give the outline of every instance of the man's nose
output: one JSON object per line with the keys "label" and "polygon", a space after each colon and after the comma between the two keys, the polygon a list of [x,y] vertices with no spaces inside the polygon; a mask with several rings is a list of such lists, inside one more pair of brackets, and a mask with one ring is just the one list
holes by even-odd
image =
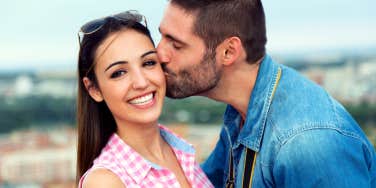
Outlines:
{"label": "man's nose", "polygon": [[157,49],[157,53],[158,57],[161,62],[161,63],[165,64],[169,63],[171,58],[171,54],[167,48],[167,46],[163,39],[162,39],[160,43],[158,44]]}

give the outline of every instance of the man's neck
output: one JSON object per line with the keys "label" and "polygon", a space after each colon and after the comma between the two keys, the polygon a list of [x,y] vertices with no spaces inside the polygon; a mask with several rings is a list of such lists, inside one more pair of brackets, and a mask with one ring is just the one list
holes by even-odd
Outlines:
{"label": "man's neck", "polygon": [[211,99],[218,101],[223,102],[232,106],[241,114],[243,120],[245,120],[248,109],[249,100],[255,84],[257,76],[260,63],[261,60],[254,64],[247,64],[246,62],[240,63],[235,64],[230,67],[224,67],[222,78],[216,87],[203,95]]}

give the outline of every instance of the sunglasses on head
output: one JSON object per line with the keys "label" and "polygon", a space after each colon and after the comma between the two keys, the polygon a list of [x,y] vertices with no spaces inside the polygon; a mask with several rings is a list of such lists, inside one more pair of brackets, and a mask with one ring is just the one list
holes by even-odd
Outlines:
{"label": "sunglasses on head", "polygon": [[139,23],[146,27],[147,27],[147,23],[145,17],[134,10],[130,10],[128,11],[122,12],[117,14],[104,17],[90,21],[86,23],[82,26],[81,27],[78,33],[78,37],[80,46],[81,46],[82,40],[84,35],[89,35],[94,33],[98,31],[108,22],[109,18],[115,19],[124,22],[124,24],[130,24]]}

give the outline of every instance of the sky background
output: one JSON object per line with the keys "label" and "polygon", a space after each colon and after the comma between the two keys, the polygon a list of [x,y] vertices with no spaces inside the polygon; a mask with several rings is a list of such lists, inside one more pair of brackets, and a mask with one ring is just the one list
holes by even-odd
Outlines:
{"label": "sky background", "polygon": [[[149,27],[156,42],[158,42],[160,38],[157,28],[162,17],[165,5],[167,4],[167,0],[109,0],[103,1],[71,0],[0,0],[0,71],[27,69],[32,68],[36,69],[43,68],[60,68],[75,69],[78,47],[77,32],[82,24],[96,18],[131,9],[135,9],[146,16]],[[321,0],[310,1],[292,0],[277,1],[273,0],[263,0],[266,17],[268,39],[267,48],[269,53],[296,53],[300,52],[313,53],[320,51],[343,50],[350,50],[376,49],[376,0],[333,0],[329,1]]]}

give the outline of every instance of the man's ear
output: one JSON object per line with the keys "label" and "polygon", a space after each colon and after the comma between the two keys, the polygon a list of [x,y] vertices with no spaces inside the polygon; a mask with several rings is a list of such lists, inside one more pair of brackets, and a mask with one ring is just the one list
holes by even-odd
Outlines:
{"label": "man's ear", "polygon": [[103,97],[100,91],[89,78],[85,77],[84,77],[82,81],[83,81],[84,84],[86,89],[91,97],[97,102],[101,102],[103,101]]}
{"label": "man's ear", "polygon": [[241,54],[241,50],[243,49],[241,41],[239,37],[232,37],[225,39],[220,46],[221,46],[219,50],[220,57],[223,65],[230,65],[238,59]]}

